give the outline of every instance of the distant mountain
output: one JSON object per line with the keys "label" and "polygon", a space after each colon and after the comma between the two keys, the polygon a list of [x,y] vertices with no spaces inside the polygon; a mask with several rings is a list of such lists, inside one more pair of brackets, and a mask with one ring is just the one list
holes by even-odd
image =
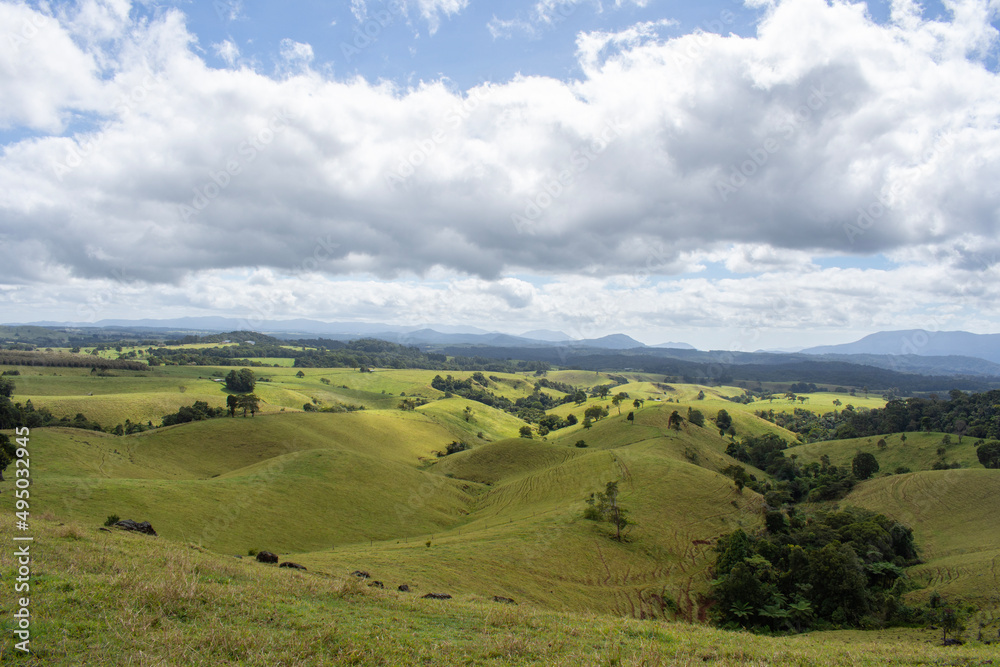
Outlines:
{"label": "distant mountain", "polygon": [[961,331],[943,332],[919,330],[909,330],[880,332],[872,334],[852,343],[814,347],[805,349],[801,353],[813,355],[834,354],[910,355],[943,357],[952,356],[974,357],[1000,364],[1000,334],[975,334]]}
{"label": "distant mountain", "polygon": [[568,342],[573,340],[572,338],[563,332],[559,331],[545,330],[534,330],[520,334],[520,338],[551,342]]}
{"label": "distant mountain", "polygon": [[568,342],[567,345],[574,347],[581,347],[607,349],[624,350],[647,347],[644,344],[624,334],[612,334],[601,338],[577,340]]}
{"label": "distant mountain", "polygon": [[651,346],[656,348],[675,349],[694,350],[698,349],[689,344],[681,342],[668,342]]}
{"label": "distant mountain", "polygon": [[90,323],[60,322],[33,323],[33,325],[54,328],[114,330],[138,336],[154,332],[176,336],[184,334],[227,333],[237,331],[252,331],[269,334],[286,339],[318,337],[346,341],[362,337],[369,337],[407,345],[423,346],[438,345],[470,345],[500,347],[553,347],[566,346],[621,350],[645,347],[642,343],[626,335],[616,334],[595,339],[573,340],[563,332],[542,330],[519,336],[487,331],[474,327],[433,324],[405,326],[357,322],[325,322],[307,319],[279,320],[259,320],[218,317],[184,317],[169,319],[149,319],[133,320],[111,319]]}

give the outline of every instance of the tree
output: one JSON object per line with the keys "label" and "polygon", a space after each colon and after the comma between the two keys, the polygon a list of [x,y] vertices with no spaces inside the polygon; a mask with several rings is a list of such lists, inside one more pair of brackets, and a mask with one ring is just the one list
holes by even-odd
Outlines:
{"label": "tree", "polygon": [[599,405],[592,405],[586,409],[584,414],[586,418],[596,421],[608,415],[608,411],[606,407]]}
{"label": "tree", "polygon": [[697,396],[697,400],[704,400],[705,398],[705,394],[703,390],[700,390]]}
{"label": "tree", "polygon": [[616,481],[607,482],[605,491],[592,494],[586,501],[589,507],[585,510],[584,517],[590,520],[611,522],[616,528],[616,540],[622,541],[622,529],[629,525],[627,517],[627,511],[618,504],[618,497],[619,493]]}
{"label": "tree", "polygon": [[627,416],[626,419],[628,421],[633,425],[634,425],[634,421],[635,417],[634,416],[634,412],[630,411]]}
{"label": "tree", "polygon": [[583,419],[582,425],[584,429],[588,429],[592,428],[592,421],[590,417],[589,416],[585,416],[584,421]]}
{"label": "tree", "polygon": [[231,417],[235,417],[235,413],[239,405],[238,396],[231,394],[227,396],[227,401],[226,401],[228,410]]}
{"label": "tree", "polygon": [[621,413],[621,404],[622,400],[619,393],[619,395],[615,395],[612,399],[612,405],[617,407],[619,416]]}
{"label": "tree", "polygon": [[977,451],[977,456],[981,464],[988,469],[1000,469],[1000,441],[996,441],[980,445]]}
{"label": "tree", "polygon": [[10,440],[8,436],[4,434],[0,434],[0,482],[4,481],[3,474],[7,467],[17,459],[16,455],[17,449],[14,444]]}
{"label": "tree", "polygon": [[9,399],[13,396],[15,388],[15,383],[11,380],[9,378],[0,376],[0,397]]}
{"label": "tree", "polygon": [[727,430],[732,426],[732,419],[728,412],[724,409],[720,409],[716,417],[716,425],[719,429],[720,435],[724,435]]}
{"label": "tree", "polygon": [[968,423],[964,420],[957,420],[954,424],[954,431],[958,438],[958,444],[961,444],[962,438],[968,430]]}
{"label": "tree", "polygon": [[678,411],[674,410],[671,414],[668,419],[668,426],[676,431],[680,430],[683,420],[683,418],[679,415]]}
{"label": "tree", "polygon": [[641,408],[645,400],[637,398],[633,400],[633,406],[637,409]]}
{"label": "tree", "polygon": [[879,465],[874,455],[866,452],[858,452],[852,461],[852,470],[855,477],[859,480],[867,480],[879,470]]}
{"label": "tree", "polygon": [[581,390],[577,390],[573,395],[573,400],[577,405],[581,405],[585,403],[587,399],[586,393]]}
{"label": "tree", "polygon": [[225,385],[231,391],[237,393],[248,393],[253,391],[256,381],[253,371],[247,368],[243,368],[238,371],[232,370],[228,373],[225,379]]}
{"label": "tree", "polygon": [[839,407],[843,404],[842,403],[839,399],[834,399],[833,401],[833,405],[836,407]]}
{"label": "tree", "polygon": [[305,375],[304,371],[300,370],[296,373],[296,377],[299,378],[303,378],[306,376]]}
{"label": "tree", "polygon": [[521,438],[525,438],[530,439],[532,438],[532,431],[530,426],[526,425],[520,428],[519,433]]}
{"label": "tree", "polygon": [[463,413],[464,418],[466,422],[470,422],[473,414],[473,412],[470,406],[465,406]]}
{"label": "tree", "polygon": [[703,413],[699,410],[693,409],[689,407],[687,417],[689,422],[697,426],[703,427],[705,422]]}
{"label": "tree", "polygon": [[260,399],[256,395],[252,394],[244,394],[237,397],[237,404],[238,408],[243,410],[243,416],[246,417],[246,414],[249,410],[252,418],[258,410],[259,412],[259,403]]}

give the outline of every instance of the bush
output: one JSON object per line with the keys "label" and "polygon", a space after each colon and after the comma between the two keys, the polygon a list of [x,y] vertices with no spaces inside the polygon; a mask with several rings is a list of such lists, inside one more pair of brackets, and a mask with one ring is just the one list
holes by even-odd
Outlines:
{"label": "bush", "polygon": [[587,445],[583,439],[579,440],[575,443],[575,447],[580,448],[585,448],[588,446]]}
{"label": "bush", "polygon": [[119,520],[120,522],[120,517],[116,514],[109,515],[104,523],[104,526],[109,527],[114,526]]}

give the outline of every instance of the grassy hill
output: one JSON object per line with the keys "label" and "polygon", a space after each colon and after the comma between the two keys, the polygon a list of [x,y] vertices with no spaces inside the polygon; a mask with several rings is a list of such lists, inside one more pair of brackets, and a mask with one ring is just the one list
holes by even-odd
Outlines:
{"label": "grassy hill", "polygon": [[[60,666],[161,664],[254,666],[351,664],[516,665],[641,665],[728,664],[866,665],[991,664],[996,658],[995,646],[938,647],[933,644],[937,631],[834,632],[785,637],[769,637],[717,630],[701,625],[547,611],[521,602],[517,607],[498,603],[485,596],[459,595],[450,600],[422,600],[423,590],[408,593],[370,588],[355,577],[289,570],[219,555],[165,539],[95,529],[52,519],[33,522],[37,544],[46,545],[33,562],[31,655],[13,652],[11,616],[0,617],[0,660],[6,664]],[[8,549],[0,551],[0,574],[9,582],[17,566]]]}
{"label": "grassy hill", "polygon": [[[255,418],[222,418],[123,436],[54,427],[32,431],[32,511],[70,525],[42,522],[48,544],[41,586],[59,620],[41,624],[40,637],[61,637],[64,655],[51,648],[47,664],[71,664],[72,654],[95,656],[87,642],[106,627],[85,614],[121,595],[106,624],[121,623],[151,646],[151,662],[184,662],[176,641],[205,642],[205,664],[320,664],[334,660],[374,664],[381,641],[391,664],[428,661],[427,641],[437,645],[441,664],[659,664],[708,661],[763,663],[783,657],[802,664],[881,663],[874,656],[909,665],[921,656],[978,658],[980,648],[937,654],[917,630],[882,634],[830,633],[785,639],[751,638],[662,620],[705,620],[715,538],[736,529],[761,530],[763,499],[748,488],[741,492],[720,472],[735,461],[725,454],[729,440],[711,422],[721,408],[731,414],[737,437],[772,432],[792,441],[795,435],[752,414],[763,405],[728,402],[741,388],[662,384],[660,377],[629,373],[616,390],[630,393],[620,412],[607,398],[564,404],[550,412],[582,418],[585,407],[603,404],[610,413],[587,429],[581,423],[528,439],[516,437],[524,422],[507,413],[430,388],[435,371],[319,369],[267,368],[255,391],[267,404]],[[946,447],[946,460],[961,462],[967,469],[879,477],[859,485],[841,504],[861,505],[912,525],[925,562],[910,573],[920,587],[909,596],[920,601],[936,590],[950,599],[971,601],[990,613],[999,610],[1000,531],[995,528],[1000,474],[980,468],[969,438]],[[80,411],[109,425],[122,415],[171,411],[200,399],[222,406],[226,389],[213,380],[229,370],[175,365],[102,378],[82,369],[22,369],[14,399],[52,408],[84,406]],[[866,439],[798,445],[788,450],[801,465],[828,456],[835,465],[848,465],[858,449],[876,454],[884,472],[903,466],[922,472],[938,460],[941,433],[887,437],[885,449]],[[583,519],[586,498],[616,480],[632,525],[623,542],[612,540],[612,526]],[[404,583],[417,593],[446,592],[457,597],[446,606],[392,591],[375,591],[343,576],[362,569],[391,588]],[[94,532],[109,514],[153,522],[160,539]],[[513,399],[531,394],[534,374],[494,374],[487,389]],[[265,548],[310,568],[295,574],[231,558]],[[125,632],[99,644],[118,652],[87,664],[120,664],[142,644]],[[613,374],[555,370],[546,377],[580,387],[611,383]],[[363,412],[303,413],[303,403],[365,405]],[[673,410],[685,417],[695,408],[707,418],[703,428],[686,421],[678,431],[667,426]],[[489,602],[494,594],[514,598],[525,605],[514,610]],[[403,397],[429,399],[413,412],[395,409]],[[275,597],[244,609],[255,586]],[[454,439],[472,445],[468,451],[438,457]],[[12,513],[12,494],[2,493],[0,511]],[[632,625],[620,616],[660,620]],[[873,637],[896,650],[872,648]],[[776,400],[768,409],[795,409]],[[58,574],[74,558],[81,564]],[[5,552],[0,567],[13,567]]]}
{"label": "grassy hill", "polygon": [[925,588],[914,595],[925,599],[934,590],[948,598],[968,600],[985,610],[1000,610],[1000,529],[994,517],[1000,516],[1000,471],[981,468],[922,472],[876,479],[860,484],[844,502],[879,511],[898,518],[912,527],[925,563],[911,570],[910,575]]}

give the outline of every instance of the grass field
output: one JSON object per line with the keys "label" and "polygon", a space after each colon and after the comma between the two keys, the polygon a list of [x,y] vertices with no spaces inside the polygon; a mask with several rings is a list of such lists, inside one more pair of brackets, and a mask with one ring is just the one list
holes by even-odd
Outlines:
{"label": "grass field", "polygon": [[[368,665],[616,665],[634,667],[707,664],[834,666],[838,665],[995,665],[996,648],[975,644],[945,648],[935,645],[936,630],[813,633],[791,637],[765,637],[678,622],[628,619],[543,610],[517,599],[517,607],[493,602],[489,597],[459,594],[450,600],[423,600],[424,587],[408,593],[370,588],[354,577],[290,570],[214,554],[169,540],[118,532],[103,533],[90,526],[52,519],[35,521],[33,530],[40,548],[32,564],[32,654],[13,651],[11,617],[0,617],[0,663],[28,666],[239,665],[259,667],[343,664]],[[8,549],[0,550],[0,574],[9,582],[17,565]]]}
{"label": "grass field", "polygon": [[[40,523],[39,634],[45,664],[455,664],[870,664],[965,664],[991,654],[977,645],[946,651],[928,644],[938,635],[920,631],[819,633],[791,638],[753,637],[680,622],[706,619],[714,539],[739,527],[752,532],[762,528],[763,498],[719,473],[734,461],[724,453],[730,441],[711,422],[721,408],[731,415],[738,436],[774,432],[793,442],[795,435],[753,415],[754,410],[803,407],[780,401],[739,404],[722,398],[741,394],[740,388],[674,384],[665,390],[659,377],[628,372],[629,383],[615,388],[631,396],[618,410],[607,398],[560,406],[551,412],[582,418],[585,407],[603,404],[610,414],[585,430],[582,423],[528,439],[516,437],[523,422],[507,413],[432,389],[433,370],[301,369],[256,368],[264,410],[254,418],[221,418],[122,436],[56,427],[32,432],[32,512],[53,518]],[[1000,532],[997,521],[1000,473],[979,467],[971,439],[948,446],[945,458],[966,468],[931,473],[942,434],[887,436],[885,449],[866,439],[798,445],[788,450],[800,465],[828,456],[835,465],[847,465],[858,450],[874,452],[883,469],[839,504],[870,507],[913,526],[924,562],[910,573],[922,588],[909,595],[919,601],[935,592],[979,605],[987,614],[999,611]],[[107,425],[143,414],[153,421],[198,399],[223,406],[225,368],[170,366],[100,378],[85,369],[20,369],[14,398],[70,415],[80,412]],[[612,540],[612,526],[583,520],[586,498],[616,480],[633,525],[622,542]],[[109,514],[152,522],[161,538],[151,539],[96,530]],[[343,577],[360,568],[393,589],[404,582],[417,594],[443,591],[456,597],[443,604],[390,590],[376,591]],[[534,374],[496,374],[487,389],[514,399],[532,393]],[[264,548],[309,567],[308,573],[281,571],[232,557]],[[608,374],[553,370],[547,378],[581,387],[609,383]],[[686,417],[690,407],[708,417],[704,427],[667,428],[671,411]],[[304,403],[364,405],[362,412],[303,413]],[[430,401],[412,412],[397,409],[400,400],[414,395]],[[456,439],[473,448],[443,458],[437,454]],[[518,600],[517,609],[492,603],[494,594]],[[11,493],[1,493],[0,512],[13,513]],[[922,473],[882,476],[902,465]],[[8,552],[0,549],[4,576],[13,566]],[[818,393],[804,407],[821,408]]]}

